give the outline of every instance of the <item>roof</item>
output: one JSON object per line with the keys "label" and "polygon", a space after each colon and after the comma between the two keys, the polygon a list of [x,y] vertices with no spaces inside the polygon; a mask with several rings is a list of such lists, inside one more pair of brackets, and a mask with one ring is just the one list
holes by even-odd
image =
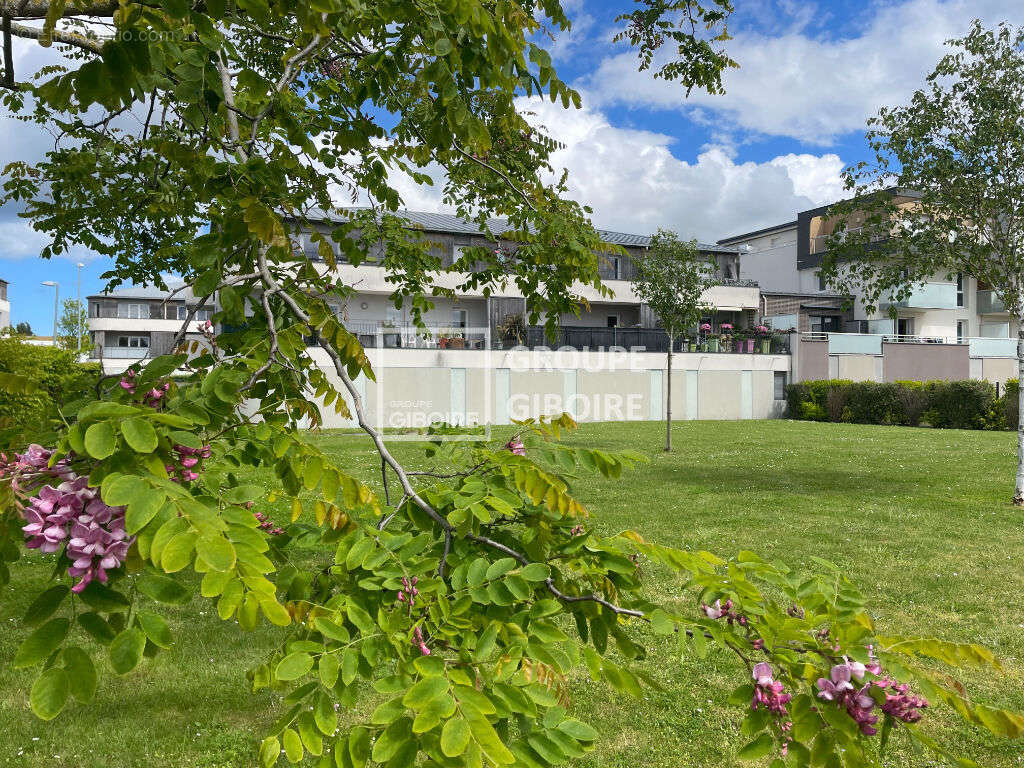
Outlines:
{"label": "roof", "polygon": [[761,294],[766,297],[782,297],[805,298],[809,300],[818,299],[845,299],[850,298],[850,294],[845,294],[826,292],[816,292],[800,291],[796,292],[765,289],[762,288]]}
{"label": "roof", "polygon": [[793,228],[797,227],[797,220],[788,222],[745,233],[718,240],[718,244],[723,245],[728,244],[732,242],[751,238],[765,235],[777,231]]}
{"label": "roof", "polygon": [[[155,286],[143,286],[133,285],[112,290],[105,293],[89,295],[87,299],[158,299],[162,300],[167,299],[170,292],[182,287],[183,283],[179,282],[170,282],[166,291]],[[197,300],[191,288],[187,288],[174,295],[172,299],[190,302]]]}
{"label": "roof", "polygon": [[[477,223],[454,215],[420,211],[398,210],[392,214],[426,231],[457,234],[476,235],[484,234]],[[645,248],[650,245],[651,236],[596,229],[598,234],[604,242],[625,247]],[[486,220],[486,225],[492,234],[501,235],[513,229],[506,219],[491,218]],[[698,251],[718,253],[738,253],[740,249],[716,244],[697,242]],[[308,218],[323,221],[343,221],[344,217],[336,213],[317,209],[310,212]],[[341,210],[354,212],[367,209],[354,207]]]}

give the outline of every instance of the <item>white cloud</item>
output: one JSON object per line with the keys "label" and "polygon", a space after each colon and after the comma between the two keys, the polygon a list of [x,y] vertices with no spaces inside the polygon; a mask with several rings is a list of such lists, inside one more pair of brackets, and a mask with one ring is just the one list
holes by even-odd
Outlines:
{"label": "white cloud", "polygon": [[839,172],[844,165],[838,155],[787,155],[762,163],[736,161],[726,147],[706,146],[693,163],[680,160],[669,151],[673,138],[660,133],[613,126],[601,112],[588,108],[567,111],[546,101],[521,101],[521,106],[537,113],[535,120],[566,146],[554,154],[552,161],[556,168],[568,167],[571,197],[594,208],[593,221],[597,227],[643,234],[663,227],[704,240],[714,240],[741,230],[753,229],[792,219],[797,211],[835,200],[841,191]]}
{"label": "white cloud", "polygon": [[977,16],[990,25],[1004,20],[1021,21],[1021,0],[909,0],[905,3],[870,6],[873,15],[845,29],[831,26],[827,34],[816,26],[816,32],[808,31],[805,17],[785,33],[769,36],[753,32],[740,32],[728,44],[728,51],[742,66],[725,74],[726,96],[711,96],[695,90],[687,100],[680,85],[653,79],[649,72],[637,73],[635,54],[621,53],[604,59],[595,72],[579,83],[588,91],[594,105],[622,104],[692,112],[698,108],[722,114],[738,128],[756,134],[791,137],[816,144],[827,144],[844,134],[863,130],[866,118],[876,113],[880,105],[904,103],[943,54],[945,40],[965,34],[970,20]]}

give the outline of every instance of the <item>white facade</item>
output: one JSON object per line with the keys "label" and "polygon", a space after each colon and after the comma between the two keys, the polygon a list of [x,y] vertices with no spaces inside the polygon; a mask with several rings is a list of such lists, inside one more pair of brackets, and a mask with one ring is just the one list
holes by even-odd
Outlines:
{"label": "white facade", "polygon": [[9,328],[11,325],[11,311],[10,302],[8,296],[8,282],[0,279],[0,329]]}

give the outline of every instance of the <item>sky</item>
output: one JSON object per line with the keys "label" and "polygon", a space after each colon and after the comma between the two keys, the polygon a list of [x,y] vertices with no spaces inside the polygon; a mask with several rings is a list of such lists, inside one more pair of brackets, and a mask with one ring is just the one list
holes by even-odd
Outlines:
{"label": "sky", "polygon": [[[633,7],[629,0],[563,0],[574,29],[547,42],[561,78],[582,92],[583,107],[578,110],[522,99],[519,105],[566,146],[552,158],[557,168],[568,168],[571,197],[591,206],[597,227],[646,235],[661,226],[708,242],[794,219],[798,211],[835,201],[842,196],[841,169],[866,158],[865,122],[883,106],[905,103],[942,55],[945,40],[965,34],[973,17],[991,25],[1003,21],[1024,25],[1024,4],[1019,0],[736,0],[728,52],[741,66],[725,75],[726,95],[693,92],[688,99],[680,86],[637,71],[635,55],[613,42],[616,15]],[[37,256],[46,240],[21,219],[16,205],[0,206],[0,278],[8,280],[13,323],[28,321],[39,335],[52,331],[54,288],[40,285],[43,280],[58,281],[62,299],[77,295],[77,264],[82,262],[82,296],[100,291],[107,261],[83,250],[45,261]],[[0,168],[13,160],[40,157],[51,139],[6,115],[0,115]],[[407,209],[444,211],[436,191],[399,183]],[[27,41],[16,41],[16,71],[26,72],[49,55]]]}

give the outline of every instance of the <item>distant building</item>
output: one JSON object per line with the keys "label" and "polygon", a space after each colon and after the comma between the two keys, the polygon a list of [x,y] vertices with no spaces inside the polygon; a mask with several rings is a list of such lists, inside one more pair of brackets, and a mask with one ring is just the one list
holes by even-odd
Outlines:
{"label": "distant building", "polygon": [[11,321],[10,304],[8,296],[8,282],[0,278],[0,329],[11,327]]}
{"label": "distant building", "polygon": [[188,288],[172,294],[175,286],[171,286],[171,291],[164,291],[154,287],[141,287],[133,286],[87,297],[88,305],[88,330],[93,346],[91,356],[95,359],[124,361],[124,365],[148,357],[154,357],[172,352],[174,341],[191,309],[196,309],[186,331],[186,338],[197,338],[201,324],[209,320],[215,310],[215,306],[197,307],[200,300]]}

